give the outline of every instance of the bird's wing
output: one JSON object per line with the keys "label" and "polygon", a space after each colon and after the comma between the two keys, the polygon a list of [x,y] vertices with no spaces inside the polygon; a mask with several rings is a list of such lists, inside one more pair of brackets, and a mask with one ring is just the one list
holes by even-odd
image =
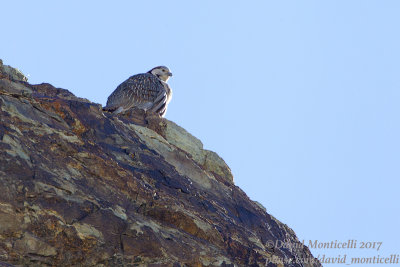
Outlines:
{"label": "bird's wing", "polygon": [[117,87],[115,91],[109,96],[105,109],[114,110],[120,107],[126,110],[132,107],[135,107],[148,110],[161,103],[166,101],[166,93],[164,88],[161,82],[153,75],[148,73],[140,74],[132,76],[125,81]]}
{"label": "bird's wing", "polygon": [[154,103],[150,110],[151,111],[155,113],[159,113],[162,117],[164,114],[166,109],[167,99],[167,93],[165,90],[161,90],[156,98],[155,98],[153,103]]}

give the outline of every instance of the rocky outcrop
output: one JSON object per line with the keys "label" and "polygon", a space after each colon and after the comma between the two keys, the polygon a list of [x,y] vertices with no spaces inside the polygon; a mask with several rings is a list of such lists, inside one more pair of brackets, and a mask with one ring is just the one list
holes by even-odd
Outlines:
{"label": "rocky outcrop", "polygon": [[4,65],[2,60],[0,58],[0,78],[8,78],[9,80],[27,82],[28,80],[28,78],[19,70],[8,65]]}
{"label": "rocky outcrop", "polygon": [[[314,259],[307,247],[300,243],[292,230],[268,214],[262,206],[250,200],[242,190],[234,185],[230,169],[216,153],[203,149],[202,142],[171,121],[135,111],[116,116],[103,111],[100,105],[75,96],[67,90],[56,88],[49,84],[30,85],[21,73],[8,66],[0,65],[0,182],[1,186],[0,203],[0,266],[320,266],[319,262],[299,264],[302,259]],[[268,243],[284,240],[297,245],[295,249],[272,247]]]}

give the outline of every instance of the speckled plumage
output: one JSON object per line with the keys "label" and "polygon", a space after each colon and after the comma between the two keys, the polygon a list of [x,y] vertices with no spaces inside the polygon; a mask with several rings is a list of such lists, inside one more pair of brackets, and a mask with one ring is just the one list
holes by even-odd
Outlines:
{"label": "speckled plumage", "polygon": [[148,72],[131,76],[127,80],[120,84],[108,98],[106,107],[103,109],[117,113],[122,112],[134,107],[140,109],[151,112],[157,113],[161,116],[164,116],[166,112],[168,103],[170,102],[172,95],[172,91],[166,82],[171,75],[172,75],[168,68],[161,66],[152,69]]}

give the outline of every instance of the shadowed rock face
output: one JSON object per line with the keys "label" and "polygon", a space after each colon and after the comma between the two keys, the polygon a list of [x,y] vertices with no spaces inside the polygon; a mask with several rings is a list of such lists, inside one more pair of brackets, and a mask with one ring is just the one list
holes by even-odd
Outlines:
{"label": "shadowed rock face", "polygon": [[[309,264],[296,264],[296,259],[314,259],[307,247],[300,244],[292,230],[269,215],[262,206],[250,200],[242,190],[234,185],[230,169],[216,153],[204,149],[200,141],[172,122],[156,117],[148,117],[140,111],[114,116],[102,111],[101,105],[76,97],[67,90],[56,88],[48,84],[30,85],[19,71],[14,72],[0,64],[0,266],[242,266],[322,266],[317,262]],[[270,240],[291,242],[296,248],[272,248],[267,245]],[[290,264],[269,263],[274,259],[293,260]]]}

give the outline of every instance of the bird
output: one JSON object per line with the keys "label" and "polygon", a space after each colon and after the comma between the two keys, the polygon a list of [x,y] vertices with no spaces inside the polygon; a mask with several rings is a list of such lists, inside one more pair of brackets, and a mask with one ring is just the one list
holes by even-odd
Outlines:
{"label": "bird", "polygon": [[167,82],[172,75],[172,74],[169,68],[165,66],[157,66],[150,70],[146,73],[142,73],[131,76],[117,87],[108,98],[106,105],[103,109],[104,110],[117,114],[128,110],[134,107],[145,111],[146,112],[150,112],[158,114],[162,117],[164,117],[166,113],[168,105],[172,97],[172,91]]}

